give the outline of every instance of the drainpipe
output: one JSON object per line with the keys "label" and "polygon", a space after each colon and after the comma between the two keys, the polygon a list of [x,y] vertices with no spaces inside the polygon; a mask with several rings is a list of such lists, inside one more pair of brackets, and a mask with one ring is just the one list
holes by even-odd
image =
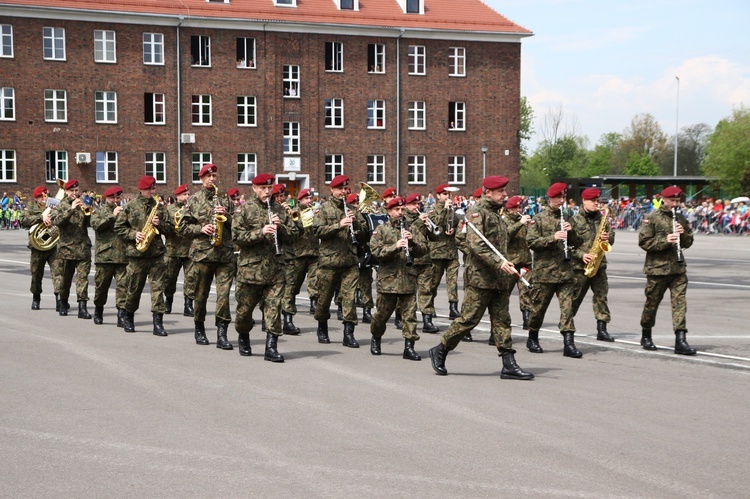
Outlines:
{"label": "drainpipe", "polygon": [[396,107],[396,133],[397,137],[396,150],[396,190],[399,195],[401,195],[400,182],[401,171],[400,166],[400,150],[401,138],[400,127],[401,121],[400,114],[401,116],[400,81],[400,40],[406,30],[404,28],[400,28],[400,32],[397,41],[396,68],[396,98],[397,102]]}
{"label": "drainpipe", "polygon": [[180,67],[181,63],[180,40],[180,27],[184,19],[184,15],[180,15],[176,31],[176,53],[177,105],[177,126],[178,130],[177,137],[177,167],[178,185],[182,185],[182,166],[181,155],[182,151],[181,142],[181,92],[181,74]]}

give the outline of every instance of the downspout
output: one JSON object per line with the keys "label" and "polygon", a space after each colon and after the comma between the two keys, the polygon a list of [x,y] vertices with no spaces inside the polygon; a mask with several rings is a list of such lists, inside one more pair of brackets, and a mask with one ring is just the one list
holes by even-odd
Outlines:
{"label": "downspout", "polygon": [[400,40],[403,35],[405,30],[404,28],[400,28],[400,32],[397,41],[396,68],[396,98],[397,102],[396,107],[396,133],[397,137],[396,148],[396,192],[401,196],[400,183],[401,176],[400,163],[400,150],[401,136],[400,129],[401,121],[400,114],[401,116],[400,93]]}
{"label": "downspout", "polygon": [[182,177],[181,173],[182,169],[181,152],[182,154],[181,139],[181,87],[181,73],[180,68],[181,64],[180,41],[180,27],[184,19],[184,15],[180,15],[176,31],[176,55],[177,101],[177,127],[178,131],[177,136],[177,174],[178,180],[177,185],[182,185]]}

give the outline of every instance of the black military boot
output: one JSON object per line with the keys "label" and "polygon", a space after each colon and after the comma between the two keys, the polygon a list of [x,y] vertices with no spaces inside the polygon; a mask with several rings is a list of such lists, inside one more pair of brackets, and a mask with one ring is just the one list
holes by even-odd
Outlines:
{"label": "black military boot", "polygon": [[60,316],[67,316],[70,307],[67,299],[63,299],[61,298],[60,300],[59,313]]}
{"label": "black military boot", "polygon": [[41,298],[40,294],[37,293],[33,295],[31,307],[32,310],[39,310],[40,308],[40,302]]}
{"label": "black military boot", "polygon": [[174,296],[173,295],[167,296],[165,294],[165,313],[170,315],[172,311],[173,301]]}
{"label": "black military boot", "polygon": [[674,353],[682,355],[694,355],[698,352],[687,343],[686,338],[687,330],[676,330],[675,333],[675,344]]}
{"label": "black military boot", "polygon": [[329,344],[330,342],[328,331],[328,326],[327,321],[318,321],[317,336],[319,343]]}
{"label": "black military boot", "polygon": [[343,341],[343,345],[352,348],[359,348],[359,344],[354,336],[354,324],[350,322],[344,322]]}
{"label": "black military boot", "polygon": [[501,371],[501,379],[507,379],[530,380],[535,377],[532,373],[526,372],[518,366],[514,357],[515,350],[510,350],[502,353],[502,357],[503,367]]}
{"label": "black military boot", "polygon": [[283,333],[291,335],[299,335],[301,331],[293,322],[293,314],[283,313]]}
{"label": "black military boot", "polygon": [[371,343],[370,350],[372,355],[376,355],[377,356],[381,355],[381,339],[373,336],[372,338],[371,336]]}
{"label": "black military boot", "polygon": [[123,318],[125,313],[124,309],[120,308],[117,308],[117,327],[121,328],[125,327],[123,325]]}
{"label": "black military boot", "polygon": [[201,345],[209,345],[210,343],[206,335],[205,326],[203,322],[195,322],[195,327],[194,336],[196,344]]}
{"label": "black military boot", "polygon": [[423,326],[422,331],[425,333],[437,333],[441,330],[432,323],[432,314],[423,314]]}
{"label": "black military boot", "polygon": [[238,333],[238,342],[239,352],[241,356],[252,356],[252,351],[249,337],[249,333]]}
{"label": "black military boot", "polygon": [[658,350],[652,340],[652,328],[642,328],[642,335],[640,343],[645,350],[653,351]]}
{"label": "black military boot", "polygon": [[217,340],[216,347],[225,350],[233,350],[233,345],[227,340],[227,331],[229,323],[228,321],[221,321],[217,326]]}
{"label": "black military boot", "polygon": [[607,323],[601,320],[597,320],[597,340],[602,341],[610,342],[614,342],[615,340],[607,331]]}
{"label": "black military boot", "polygon": [[364,305],[362,301],[362,294],[361,290],[357,289],[356,291],[356,295],[355,306],[358,307],[362,308],[365,306]]}
{"label": "black military boot", "polygon": [[130,333],[135,332],[134,321],[134,314],[124,309],[123,310],[123,318],[122,322],[123,324],[123,328],[125,332]]}
{"label": "black military boot", "polygon": [[337,318],[339,321],[343,321],[344,319],[342,306],[340,303],[337,308]]}
{"label": "black military boot", "polygon": [[394,320],[394,325],[396,329],[400,330],[403,328],[403,324],[401,316],[400,310],[396,310]]}
{"label": "black military boot", "polygon": [[314,315],[316,311],[317,303],[317,298],[310,298],[310,307],[309,311],[310,315]]}
{"label": "black military boot", "polygon": [[446,375],[448,374],[447,370],[445,366],[445,362],[448,352],[447,348],[446,348],[441,341],[438,345],[429,350],[429,354],[431,359],[432,366],[435,371],[438,375]]}
{"label": "black military boot", "polygon": [[99,325],[103,323],[103,306],[95,305],[95,311],[93,320],[94,324],[95,324]]}
{"label": "black military boot", "polygon": [[405,339],[404,350],[402,358],[414,361],[421,361],[421,357],[414,349],[415,344],[414,340]]}
{"label": "black military boot", "polygon": [[372,321],[371,307],[364,307],[363,310],[362,322],[366,324],[370,324]]}
{"label": "black military boot", "polygon": [[530,352],[535,353],[543,353],[543,350],[538,341],[538,331],[529,331],[529,335],[527,341],[527,348]]}
{"label": "black military boot", "polygon": [[466,333],[465,333],[463,338],[462,341],[469,342],[473,342],[473,337],[471,333],[472,332],[468,332]]}
{"label": "black military boot", "polygon": [[85,319],[90,319],[92,318],[88,311],[87,310],[87,305],[86,301],[82,300],[81,299],[78,303],[78,318]]}
{"label": "black military boot", "polygon": [[153,313],[153,333],[154,335],[163,337],[169,335],[166,331],[163,326],[163,313]]}
{"label": "black military boot", "polygon": [[194,315],[193,299],[186,297],[184,299],[184,307],[183,314],[184,316],[193,317]]}
{"label": "black military boot", "polygon": [[55,293],[55,303],[56,303],[55,307],[55,311],[58,312],[60,311],[60,298],[58,293]]}
{"label": "black military boot", "polygon": [[270,361],[275,363],[279,363],[284,362],[284,357],[278,352],[277,348],[277,344],[278,336],[270,333],[268,333],[266,337],[264,360]]}
{"label": "black military boot", "polygon": [[452,320],[456,319],[456,318],[460,317],[460,313],[457,307],[458,303],[456,302],[449,302],[449,319]]}
{"label": "black military boot", "polygon": [[576,358],[581,358],[584,354],[579,350],[578,350],[574,342],[574,332],[566,331],[562,331],[561,334],[563,335],[564,343],[564,348],[563,355],[567,357]]}
{"label": "black military boot", "polygon": [[529,328],[530,310],[525,309],[523,310],[522,311],[522,315],[523,319],[522,328],[524,330],[528,330]]}

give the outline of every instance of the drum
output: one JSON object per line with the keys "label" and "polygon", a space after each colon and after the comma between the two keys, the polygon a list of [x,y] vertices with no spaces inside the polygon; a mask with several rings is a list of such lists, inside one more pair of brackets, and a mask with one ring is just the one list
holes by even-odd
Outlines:
{"label": "drum", "polygon": [[[385,224],[389,219],[388,215],[374,214],[363,214],[368,224],[368,230],[367,241],[369,244],[369,240],[373,232],[381,225]],[[378,263],[369,250],[369,245],[368,243],[367,248],[359,263],[360,268],[368,268],[377,267]]]}

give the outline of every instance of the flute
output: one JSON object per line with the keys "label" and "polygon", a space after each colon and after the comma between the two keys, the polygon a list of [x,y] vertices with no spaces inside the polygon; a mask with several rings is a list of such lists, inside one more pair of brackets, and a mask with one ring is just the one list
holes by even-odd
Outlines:
{"label": "flute", "polygon": [[[407,243],[405,247],[406,261],[405,265],[410,268],[413,264],[413,261],[410,252],[408,240],[407,239]],[[405,234],[404,221],[404,217],[400,217],[400,224],[401,238],[406,240]]]}
{"label": "flute", "polygon": [[[270,224],[274,224],[273,219],[273,212],[271,206],[271,196],[269,196],[266,201],[267,205],[268,215]],[[273,235],[274,237],[275,253],[277,257],[282,255],[279,245],[278,240],[278,234],[276,230]]]}
{"label": "flute", "polygon": [[673,222],[673,233],[677,234],[676,248],[677,252],[677,261],[682,263],[682,255],[680,241],[680,235],[677,231],[676,208],[672,208]]}
{"label": "flute", "polygon": [[[567,236],[567,230],[566,233],[566,237],[563,241],[564,259],[566,262],[570,261],[570,257]],[[565,231],[564,224],[565,222],[563,213],[564,213],[563,207],[561,205],[560,210],[560,218],[561,230]]]}

